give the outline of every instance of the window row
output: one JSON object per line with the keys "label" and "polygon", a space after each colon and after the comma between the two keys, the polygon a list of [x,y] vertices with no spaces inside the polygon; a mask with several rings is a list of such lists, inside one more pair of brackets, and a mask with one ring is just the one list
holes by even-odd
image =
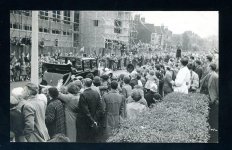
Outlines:
{"label": "window row", "polygon": [[[23,30],[32,31],[32,29],[31,25],[24,25],[22,26],[21,24],[17,23],[10,23],[10,28],[13,29],[18,29]],[[69,35],[67,36],[71,35],[71,32],[70,32],[66,30],[63,31],[55,29],[52,29],[52,34],[58,34]],[[47,28],[39,27],[39,32],[48,33],[50,33],[50,30]]]}
{"label": "window row", "polygon": [[31,11],[27,11],[17,10],[11,10],[10,12],[11,14],[15,14],[27,16],[31,16]]}

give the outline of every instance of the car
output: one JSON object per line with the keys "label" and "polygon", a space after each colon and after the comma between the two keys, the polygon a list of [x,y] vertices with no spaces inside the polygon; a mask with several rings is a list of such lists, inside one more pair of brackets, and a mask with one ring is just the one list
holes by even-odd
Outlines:
{"label": "car", "polygon": [[42,66],[42,82],[39,84],[43,85],[56,86],[59,80],[62,79],[63,79],[63,85],[67,85],[71,80],[74,77],[80,76],[84,78],[85,78],[87,74],[92,73],[94,76],[99,75],[98,64],[98,60],[97,58],[81,57],[83,58],[71,56],[59,56],[55,62],[56,63],[43,63]]}

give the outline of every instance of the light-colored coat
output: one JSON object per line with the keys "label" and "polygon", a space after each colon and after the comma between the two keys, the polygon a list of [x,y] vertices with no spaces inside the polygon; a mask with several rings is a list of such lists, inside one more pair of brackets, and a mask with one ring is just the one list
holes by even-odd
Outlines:
{"label": "light-colored coat", "polygon": [[218,74],[216,72],[212,72],[208,82],[208,88],[210,100],[211,102],[215,102],[218,103],[219,97],[219,93],[218,78]]}
{"label": "light-colored coat", "polygon": [[103,101],[105,105],[105,110],[106,122],[106,130],[108,134],[109,135],[110,135],[113,129],[119,128],[121,116],[122,118],[124,113],[125,98],[124,96],[120,94],[115,90],[111,90],[109,93],[104,95],[103,97]]}
{"label": "light-colored coat", "polygon": [[190,72],[188,68],[187,67],[186,65],[185,67],[181,68],[177,74],[175,81],[174,91],[176,92],[185,93],[183,94],[188,94],[188,90],[190,87]]}
{"label": "light-colored coat", "polygon": [[38,99],[37,95],[35,96],[30,96],[23,106],[22,110],[23,118],[24,116],[25,125],[23,133],[25,137],[26,142],[44,142],[50,139],[47,128],[45,124],[45,118],[46,102]]}
{"label": "light-colored coat", "polygon": [[77,130],[76,124],[77,114],[77,109],[78,107],[80,94],[74,95],[69,93],[67,94],[62,94],[60,93],[58,97],[64,104],[65,108],[66,130],[67,137],[70,139],[70,142],[76,142]]}

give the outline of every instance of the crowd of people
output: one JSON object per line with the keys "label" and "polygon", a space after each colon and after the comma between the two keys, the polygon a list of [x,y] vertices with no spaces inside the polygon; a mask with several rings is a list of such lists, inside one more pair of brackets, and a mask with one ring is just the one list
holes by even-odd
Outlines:
{"label": "crowd of people", "polygon": [[20,57],[22,58],[16,59],[16,57],[14,56],[11,57],[10,66],[10,82],[24,81],[29,80],[30,80],[30,75],[31,67],[30,62],[28,58],[29,57],[24,56]]}
{"label": "crowd of people", "polygon": [[[66,86],[62,85],[61,79],[56,87],[45,86],[41,89],[36,85],[29,83],[23,88],[19,87],[12,90],[10,102],[11,106],[10,111],[12,141],[23,142],[86,142],[90,143],[95,142],[104,142],[120,127],[120,123],[126,118],[131,119],[135,119],[137,114],[148,110],[158,103],[162,101],[163,97],[172,92],[179,92],[187,94],[191,92],[199,92],[209,96],[210,104],[209,124],[213,133],[217,132],[217,118],[219,97],[218,90],[218,66],[216,58],[210,55],[203,58],[200,56],[182,56],[180,59],[173,56],[136,56],[131,55],[127,56],[123,56],[119,62],[119,69],[125,69],[128,64],[132,63],[135,69],[131,73],[110,76],[107,74],[96,76],[90,73],[84,78],[80,76],[73,78],[71,82]],[[117,68],[116,61],[112,63],[108,56],[100,59],[105,68],[109,68],[113,69]]]}

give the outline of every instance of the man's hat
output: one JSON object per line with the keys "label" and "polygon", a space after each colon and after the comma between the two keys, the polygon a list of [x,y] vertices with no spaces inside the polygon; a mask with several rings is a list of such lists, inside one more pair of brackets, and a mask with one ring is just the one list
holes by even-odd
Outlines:
{"label": "man's hat", "polygon": [[27,88],[33,91],[37,91],[38,90],[38,86],[34,85],[36,84],[30,83],[28,83],[24,86],[29,87]]}
{"label": "man's hat", "polygon": [[93,79],[93,83],[101,83],[101,80],[99,76],[95,76]]}

